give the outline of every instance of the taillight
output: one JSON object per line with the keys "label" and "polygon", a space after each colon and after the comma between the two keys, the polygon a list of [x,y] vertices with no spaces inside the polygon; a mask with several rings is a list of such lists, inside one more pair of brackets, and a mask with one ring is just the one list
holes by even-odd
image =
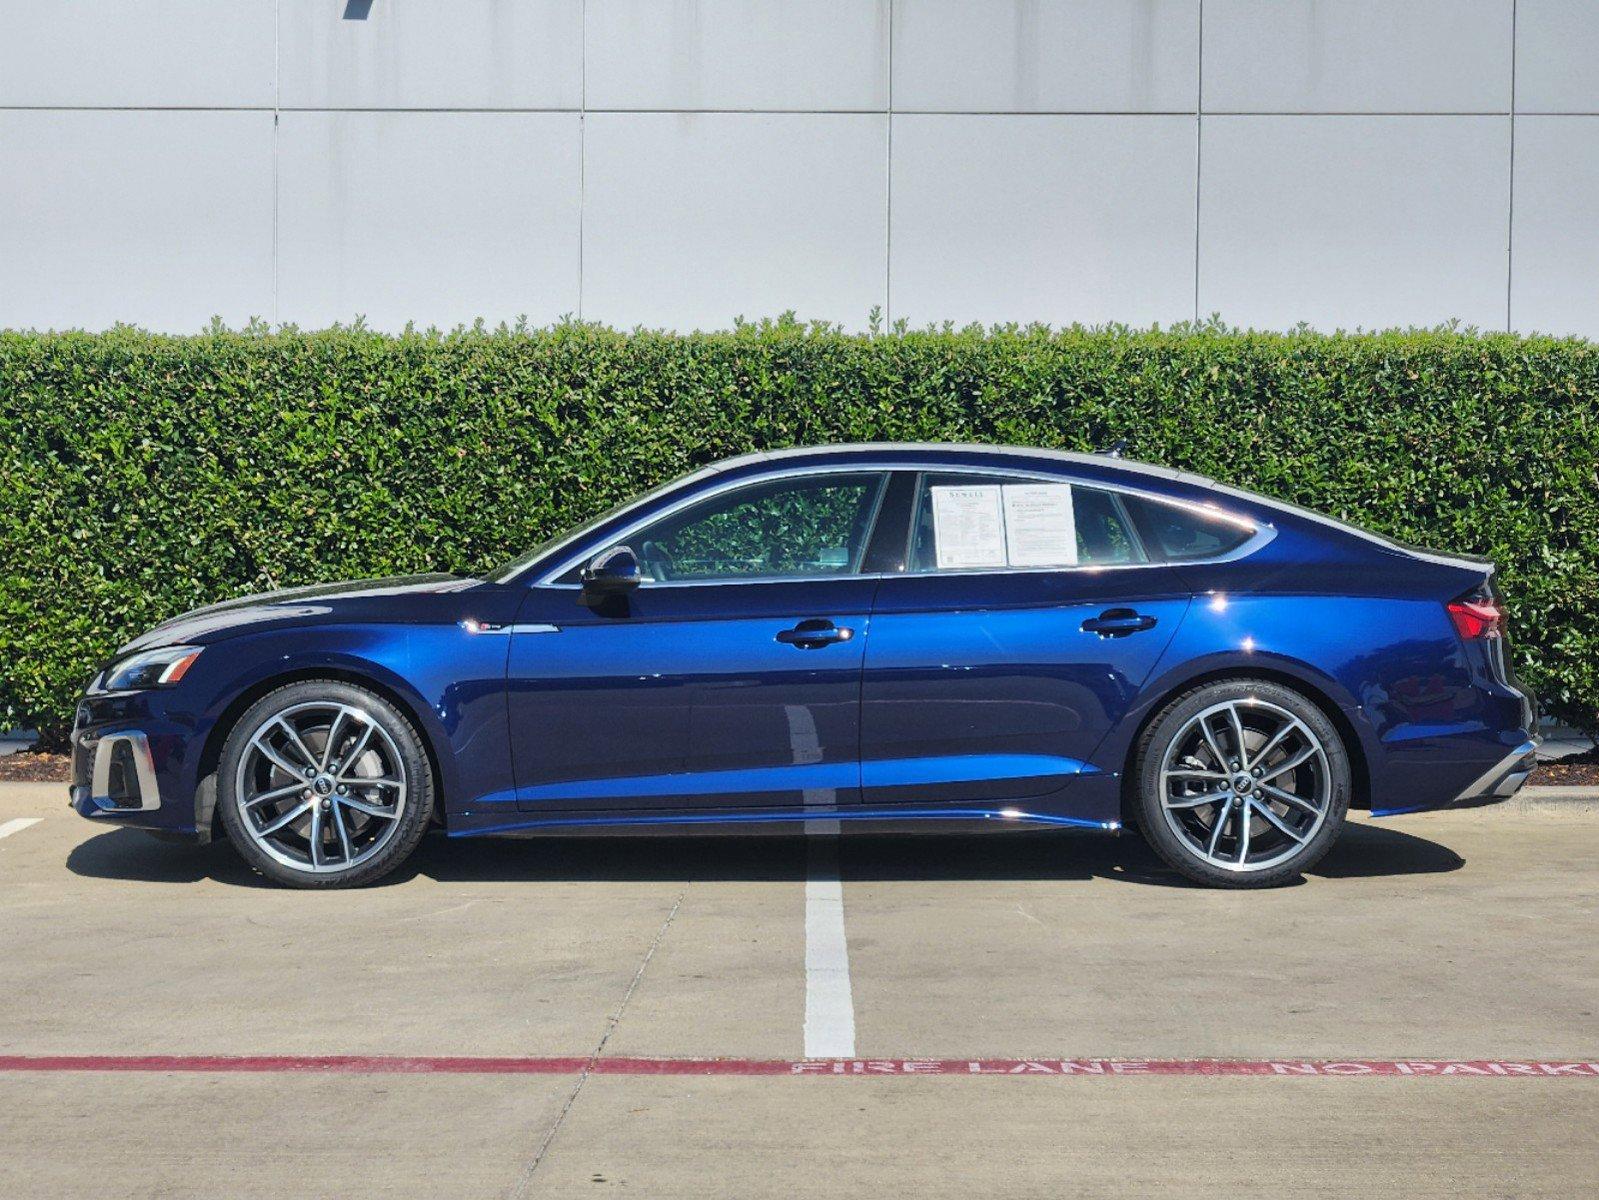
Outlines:
{"label": "taillight", "polygon": [[1446,605],[1450,617],[1461,637],[1466,640],[1474,640],[1501,636],[1504,617],[1503,611],[1496,600],[1475,595],[1458,599]]}

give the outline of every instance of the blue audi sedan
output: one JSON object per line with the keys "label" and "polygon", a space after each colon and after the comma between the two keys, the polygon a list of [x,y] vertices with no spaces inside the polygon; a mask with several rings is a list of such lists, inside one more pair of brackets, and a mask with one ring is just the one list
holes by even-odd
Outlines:
{"label": "blue audi sedan", "polygon": [[1281,883],[1312,867],[1334,843],[1351,806],[1386,815],[1512,795],[1535,762],[1535,705],[1512,674],[1492,562],[1420,549],[1190,473],[1108,457],[1016,448],[880,444],[748,454],[676,479],[475,579],[441,575],[299,588],[231,601],[172,619],[124,647],[91,682],[75,714],[72,804],[85,818],[204,841],[224,835],[263,876],[294,887],[370,884],[403,863],[432,825],[455,837],[637,830],[769,830],[820,817],[874,830],[1135,829],[1174,870],[1205,885],[1251,887]]}

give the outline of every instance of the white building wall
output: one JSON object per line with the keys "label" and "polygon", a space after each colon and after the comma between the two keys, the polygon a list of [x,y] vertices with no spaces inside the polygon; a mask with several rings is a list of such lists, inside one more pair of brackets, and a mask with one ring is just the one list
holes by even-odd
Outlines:
{"label": "white building wall", "polygon": [[1445,322],[1599,336],[1599,11],[1593,0],[95,0],[0,0],[0,327],[103,327],[117,321],[190,332],[215,316],[317,326],[362,315],[377,328],[572,316],[618,324],[708,329],[785,310],[863,328],[874,308],[890,321],[1170,322],[1209,316],[1258,327],[1374,327]]}

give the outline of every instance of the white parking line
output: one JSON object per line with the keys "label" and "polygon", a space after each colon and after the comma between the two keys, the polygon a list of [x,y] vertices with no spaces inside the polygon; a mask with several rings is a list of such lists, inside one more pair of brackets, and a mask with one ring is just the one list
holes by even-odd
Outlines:
{"label": "white parking line", "polygon": [[[804,822],[807,845],[804,1053],[807,1058],[853,1058],[855,1053],[854,1017],[838,852],[839,819],[823,815]],[[819,762],[823,757],[813,714],[805,705],[785,706],[795,764]],[[805,790],[802,798],[806,811],[825,814],[837,811],[836,792],[831,789]]]}
{"label": "white parking line", "polygon": [[4,838],[24,830],[36,824],[41,822],[42,818],[30,817],[28,818],[15,818],[0,824],[0,838]]}
{"label": "white parking line", "polygon": [[807,1058],[853,1058],[855,1054],[855,1024],[838,855],[837,821],[806,822],[810,825],[835,827],[832,834],[816,832],[808,839],[806,897],[806,1006],[804,1028],[804,1053]]}

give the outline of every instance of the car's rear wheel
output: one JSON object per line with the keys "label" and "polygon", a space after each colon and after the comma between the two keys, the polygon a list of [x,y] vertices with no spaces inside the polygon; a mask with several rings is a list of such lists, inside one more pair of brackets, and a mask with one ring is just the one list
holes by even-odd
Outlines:
{"label": "car's rear wheel", "polygon": [[1267,680],[1242,678],[1210,682],[1173,699],[1149,724],[1138,744],[1136,776],[1139,829],[1165,862],[1189,878],[1210,886],[1267,887],[1294,879],[1321,859],[1338,837],[1346,815],[1352,783],[1348,755],[1336,728],[1317,704],[1289,687]]}
{"label": "car's rear wheel", "polygon": [[312,888],[343,887],[369,883],[391,872],[414,851],[432,815],[432,775],[419,734],[401,712],[377,694],[341,681],[309,679],[271,691],[242,715],[224,743],[219,769],[219,803],[225,831],[242,856],[262,875],[289,886]]}

